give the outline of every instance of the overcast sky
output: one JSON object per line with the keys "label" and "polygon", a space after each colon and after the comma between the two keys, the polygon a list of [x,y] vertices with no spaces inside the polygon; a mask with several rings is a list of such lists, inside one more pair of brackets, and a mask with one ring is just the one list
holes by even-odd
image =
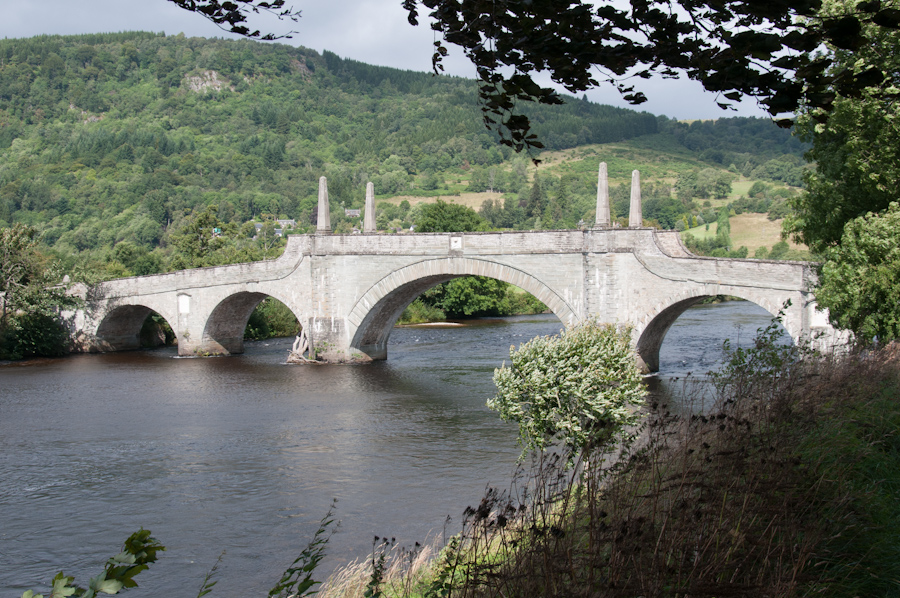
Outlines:
{"label": "overcast sky", "polygon": [[[373,64],[420,71],[430,71],[433,34],[425,23],[415,27],[409,25],[400,0],[297,0],[291,5],[303,12],[299,23],[272,21],[260,17],[250,25],[265,31],[281,32],[296,31],[292,39],[282,42],[322,51],[327,49],[341,56]],[[207,37],[233,37],[198,15],[184,10],[165,0],[0,0],[0,37],[17,38],[45,34],[70,34],[140,30]],[[650,100],[637,109],[680,119],[706,119],[733,116],[767,116],[752,100],[740,106],[738,112],[724,111],[715,106],[716,96],[704,91],[699,84],[684,80],[661,80],[637,81],[636,87],[647,95]],[[450,55],[445,64],[447,74],[474,78],[474,69],[457,47],[450,46]],[[586,93],[591,101],[627,107],[612,87],[604,86]]]}

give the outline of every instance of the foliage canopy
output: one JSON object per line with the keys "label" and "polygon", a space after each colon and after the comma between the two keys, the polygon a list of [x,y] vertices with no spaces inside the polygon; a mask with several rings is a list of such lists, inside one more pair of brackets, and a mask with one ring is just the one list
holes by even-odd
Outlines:
{"label": "foliage canopy", "polygon": [[839,327],[851,330],[861,342],[870,342],[875,339],[886,342],[900,338],[900,204],[893,202],[885,212],[868,214],[847,223],[839,244],[828,249],[821,269],[820,284],[816,297],[820,306],[828,308],[832,322]]}
{"label": "foliage canopy", "polygon": [[[889,204],[897,199],[896,191],[900,185],[900,106],[900,58],[896,50],[900,41],[900,32],[868,24],[863,31],[869,43],[852,51],[838,46],[831,46],[828,53],[834,71],[849,70],[856,72],[883,72],[885,78],[853,94],[847,94],[838,86],[832,87],[836,97],[827,120],[824,110],[813,105],[805,109],[798,121],[798,131],[805,140],[813,142],[807,158],[815,164],[815,170],[808,173],[805,181],[808,192],[790,201],[795,214],[786,221],[786,231],[815,251],[820,253],[840,242],[845,224],[868,213],[886,210]],[[837,0],[824,3],[823,11],[838,15],[853,5],[853,1]],[[883,3],[899,13],[897,2]]]}
{"label": "foliage canopy", "polygon": [[[805,107],[797,129],[813,146],[806,156],[815,163],[815,170],[806,173],[807,192],[789,200],[794,212],[786,219],[784,230],[824,257],[816,296],[821,306],[828,307],[832,324],[852,331],[859,342],[888,341],[900,337],[900,303],[896,300],[900,289],[900,256],[897,252],[899,216],[896,192],[900,182],[900,59],[895,51],[900,41],[900,32],[876,22],[862,25],[861,33],[868,41],[867,45],[851,48],[832,42],[827,49],[830,74],[879,72],[883,75],[852,93],[835,83],[830,88],[835,95],[830,114],[815,104]],[[852,0],[825,0],[820,10],[825,19],[854,9],[865,10],[869,3],[857,3]],[[882,3],[882,10],[900,14],[897,1]]]}
{"label": "foliage canopy", "polygon": [[472,209],[463,205],[438,200],[436,203],[422,205],[417,227],[417,232],[462,232],[485,231],[489,230],[489,223],[485,220]]}
{"label": "foliage canopy", "polygon": [[38,252],[37,231],[33,227],[17,224],[10,228],[0,228],[0,358],[15,359],[37,355],[54,356],[63,354],[67,348],[69,334],[59,315],[59,309],[73,305],[75,300],[66,293],[66,287],[59,284],[61,277],[57,267]]}

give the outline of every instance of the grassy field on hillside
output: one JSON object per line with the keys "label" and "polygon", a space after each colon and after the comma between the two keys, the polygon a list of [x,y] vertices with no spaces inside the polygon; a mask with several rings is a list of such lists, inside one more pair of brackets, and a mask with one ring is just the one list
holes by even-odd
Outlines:
{"label": "grassy field on hillside", "polygon": [[[745,213],[730,218],[731,228],[731,238],[735,247],[746,246],[751,254],[758,248],[764,246],[771,249],[772,245],[781,241],[781,232],[782,220],[770,221],[765,214]],[[711,223],[708,231],[705,224],[685,231],[701,239],[716,236],[716,223]],[[788,239],[789,248],[804,250],[808,248],[804,245],[799,245]]]}
{"label": "grassy field on hillside", "polygon": [[[701,161],[693,153],[675,147],[663,149],[656,147],[647,147],[654,140],[636,139],[629,142],[587,145],[565,150],[542,153],[540,157],[542,163],[536,168],[540,172],[549,172],[558,176],[569,174],[596,176],[599,163],[604,160],[607,164],[610,185],[630,184],[632,170],[640,170],[642,180],[665,181],[674,184],[679,174],[710,167],[708,163]],[[654,139],[661,136],[646,136]]]}

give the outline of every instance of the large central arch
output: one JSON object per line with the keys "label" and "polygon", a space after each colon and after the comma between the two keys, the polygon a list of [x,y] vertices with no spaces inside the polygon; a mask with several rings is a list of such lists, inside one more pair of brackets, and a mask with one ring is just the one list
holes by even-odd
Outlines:
{"label": "large central arch", "polygon": [[443,282],[466,276],[481,276],[497,279],[514,285],[528,292],[544,303],[566,326],[570,326],[579,320],[578,312],[555,291],[530,274],[505,264],[479,259],[453,257],[421,261],[392,272],[368,289],[353,307],[347,319],[352,337],[351,347],[364,353],[373,359],[386,359],[387,345],[393,326],[406,307],[425,290]]}

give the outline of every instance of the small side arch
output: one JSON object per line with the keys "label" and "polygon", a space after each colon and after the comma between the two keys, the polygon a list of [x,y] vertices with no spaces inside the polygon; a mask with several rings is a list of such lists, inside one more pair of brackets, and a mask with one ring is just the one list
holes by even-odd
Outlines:
{"label": "small side arch", "polygon": [[267,293],[242,291],[233,294],[220,301],[212,311],[207,319],[204,329],[201,345],[203,351],[210,354],[239,354],[244,352],[244,333],[251,314],[260,303],[269,296],[283,302],[294,314],[299,322],[303,321],[295,311],[286,303],[277,297]]}
{"label": "small side arch", "polygon": [[[643,318],[635,330],[636,344],[635,348],[638,355],[638,365],[646,372],[659,372],[659,352],[666,335],[673,324],[687,309],[714,295],[700,291],[696,291],[682,294],[667,304],[658,305],[654,311]],[[774,304],[769,300],[750,293],[728,290],[720,293],[740,298],[758,305],[771,314],[773,318],[778,316],[783,306]],[[796,343],[799,339],[799,326],[795,325],[788,314],[783,321],[785,329]]]}
{"label": "small side arch", "polygon": [[389,337],[394,324],[407,306],[424,291],[440,283],[466,276],[481,276],[497,279],[514,285],[530,293],[544,303],[567,327],[579,321],[578,312],[555,291],[530,274],[507,265],[485,260],[455,257],[421,261],[393,272],[374,285],[356,302],[347,319],[352,337],[351,347],[364,353],[373,359],[385,359]]}
{"label": "small side arch", "polygon": [[174,330],[175,320],[163,310],[141,304],[116,305],[107,311],[100,322],[94,335],[95,339],[91,344],[92,350],[107,351],[117,351],[136,350],[141,348],[140,334],[142,326],[149,315],[154,312],[160,314]]}

